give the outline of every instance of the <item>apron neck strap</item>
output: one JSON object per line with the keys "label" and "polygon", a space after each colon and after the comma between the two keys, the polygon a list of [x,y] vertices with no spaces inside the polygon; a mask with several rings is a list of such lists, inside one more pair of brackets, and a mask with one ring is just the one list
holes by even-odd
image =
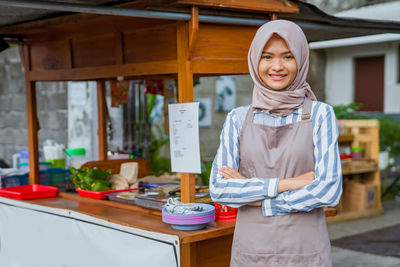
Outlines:
{"label": "apron neck strap", "polygon": [[307,97],[306,97],[304,101],[303,109],[302,114],[302,120],[307,120],[311,118],[312,101]]}
{"label": "apron neck strap", "polygon": [[[311,118],[312,100],[310,100],[307,96],[304,101],[302,115],[302,120],[307,120]],[[251,104],[250,107],[246,115],[245,122],[251,122],[253,121],[254,111],[256,110]]]}

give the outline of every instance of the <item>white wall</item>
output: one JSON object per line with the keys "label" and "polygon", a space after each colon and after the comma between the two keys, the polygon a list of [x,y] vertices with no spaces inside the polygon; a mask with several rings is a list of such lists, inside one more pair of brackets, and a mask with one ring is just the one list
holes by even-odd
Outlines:
{"label": "white wall", "polygon": [[400,42],[391,42],[363,45],[334,48],[327,49],[326,85],[326,102],[332,105],[347,104],[354,102],[354,57],[364,57],[384,55],[385,57],[384,84],[384,113],[400,113],[400,84],[397,82],[398,78],[398,62],[397,48],[400,44]]}
{"label": "white wall", "polygon": [[79,148],[81,147],[86,149],[86,159],[89,161],[98,160],[98,146],[97,123],[97,102],[96,82],[68,82],[68,148]]}

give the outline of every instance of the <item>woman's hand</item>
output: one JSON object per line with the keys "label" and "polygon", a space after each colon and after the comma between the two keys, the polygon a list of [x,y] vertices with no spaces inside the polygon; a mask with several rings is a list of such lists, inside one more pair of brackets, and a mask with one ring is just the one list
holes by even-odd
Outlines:
{"label": "woman's hand", "polygon": [[291,178],[287,178],[281,179],[279,180],[278,189],[278,193],[280,193],[286,191],[292,191],[297,190],[310,184],[315,180],[315,173],[313,171]]}
{"label": "woman's hand", "polygon": [[227,179],[234,178],[247,178],[242,175],[236,170],[232,169],[233,168],[226,166],[222,166],[224,167],[218,168],[218,173],[223,177]]}

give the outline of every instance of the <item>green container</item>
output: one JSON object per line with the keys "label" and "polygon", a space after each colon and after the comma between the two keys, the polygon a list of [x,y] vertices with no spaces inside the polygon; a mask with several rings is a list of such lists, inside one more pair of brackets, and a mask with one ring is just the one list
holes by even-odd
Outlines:
{"label": "green container", "polygon": [[69,148],[71,149],[66,149],[67,156],[68,155],[72,157],[73,156],[84,156],[86,155],[86,151],[85,148]]}
{"label": "green container", "polygon": [[64,184],[66,181],[66,173],[64,169],[62,168],[50,168],[46,170],[49,175],[49,184],[51,185],[55,185]]}
{"label": "green container", "polygon": [[51,168],[58,168],[65,169],[65,159],[56,159],[52,160],[48,160],[50,163],[51,161]]}

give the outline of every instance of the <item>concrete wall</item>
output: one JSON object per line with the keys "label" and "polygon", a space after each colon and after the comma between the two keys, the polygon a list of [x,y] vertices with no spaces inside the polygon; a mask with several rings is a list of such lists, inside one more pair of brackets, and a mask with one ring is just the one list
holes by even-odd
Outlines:
{"label": "concrete wall", "polygon": [[[12,163],[12,155],[22,149],[27,149],[26,105],[24,71],[18,53],[18,48],[10,48],[0,53],[0,158],[4,159],[10,166]],[[48,139],[52,139],[60,143],[67,144],[67,110],[66,83],[50,83],[39,82],[37,85],[37,100],[38,116],[41,128],[39,132],[39,145],[41,146],[44,140]]]}
{"label": "concrete wall", "polygon": [[326,102],[332,105],[347,104],[354,102],[354,63],[353,59],[356,57],[364,57],[385,55],[384,72],[384,113],[400,113],[400,107],[399,103],[400,97],[400,83],[398,83],[399,64],[397,52],[400,42],[387,42],[383,43],[335,48],[327,49],[326,86]]}
{"label": "concrete wall", "polygon": [[[194,88],[194,98],[211,98],[212,102],[212,125],[209,127],[200,127],[200,146],[201,156],[203,160],[210,161],[214,159],[219,143],[219,138],[227,113],[228,112],[215,112],[216,99],[215,84],[217,77],[200,78],[200,84]],[[252,81],[249,75],[239,75],[235,76],[236,86],[237,101],[236,106],[242,106],[251,104],[251,100],[253,85]]]}
{"label": "concrete wall", "polygon": [[98,156],[97,113],[97,101],[96,82],[68,82],[68,143],[65,147],[72,148],[86,148],[86,158],[88,161],[97,160]]}

